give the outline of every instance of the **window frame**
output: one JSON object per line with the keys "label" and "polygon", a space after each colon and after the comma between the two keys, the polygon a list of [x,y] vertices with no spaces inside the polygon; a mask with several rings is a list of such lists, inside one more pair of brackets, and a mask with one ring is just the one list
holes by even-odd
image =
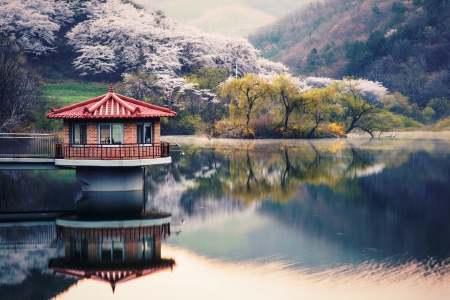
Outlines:
{"label": "window frame", "polygon": [[[154,144],[154,123],[152,122],[142,122],[136,124],[136,134],[137,140],[136,138],[137,144],[142,145],[144,146],[149,145],[149,146]],[[151,129],[150,128],[151,132],[150,142],[145,142],[145,126],[148,125],[149,125]]]}
{"label": "window frame", "polygon": [[[99,245],[99,261],[102,262],[121,262],[125,261],[125,242],[123,239],[109,238],[100,238]],[[121,244],[121,248],[120,249],[121,253],[121,257],[115,257],[114,255],[114,251],[117,250],[114,246],[115,243],[120,244]],[[109,252],[109,257],[107,258],[104,257],[103,252]],[[108,244],[108,248],[104,247],[104,244]]]}
{"label": "window frame", "polygon": [[[138,261],[149,261],[154,260],[155,256],[155,238],[154,234],[149,236],[145,236],[140,238],[139,240],[138,247],[138,251],[137,255]],[[150,250],[146,247],[149,246]]]}
{"label": "window frame", "polygon": [[[124,123],[114,122],[110,123],[99,123],[98,126],[98,144],[101,145],[111,147],[123,145],[125,140],[124,131]],[[113,139],[110,137],[114,134],[112,129],[114,125],[120,125],[121,127],[121,135],[122,141],[117,143],[112,143]],[[101,126],[106,126],[104,125],[109,125],[109,136],[106,138],[110,138],[109,139],[107,144],[106,141],[102,141],[101,134]]]}
{"label": "window frame", "polygon": [[[71,145],[76,147],[78,146],[82,146],[87,144],[87,124],[85,123],[71,123],[70,128],[70,143]],[[78,140],[81,142],[76,143],[75,141],[75,137],[76,133],[75,127],[79,127],[79,133]],[[84,131],[84,135],[83,137],[83,133]],[[84,140],[83,142],[83,138],[84,136]]]}
{"label": "window frame", "polygon": [[72,260],[83,261],[87,261],[88,259],[88,241],[79,237],[72,237],[71,250],[71,256]]}

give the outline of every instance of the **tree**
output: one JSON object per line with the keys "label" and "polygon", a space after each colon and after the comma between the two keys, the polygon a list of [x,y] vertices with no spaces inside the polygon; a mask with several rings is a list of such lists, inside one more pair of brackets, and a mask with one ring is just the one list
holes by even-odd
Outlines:
{"label": "tree", "polygon": [[25,131],[25,127],[27,122],[31,117],[30,109],[33,102],[37,100],[41,95],[41,89],[43,84],[40,78],[27,64],[24,52],[19,47],[16,42],[6,39],[0,40],[0,132]]}
{"label": "tree", "polygon": [[201,68],[196,72],[186,76],[186,80],[199,85],[201,96],[201,102],[205,103],[205,106],[202,110],[202,114],[203,120],[211,122],[210,136],[214,132],[216,123],[219,115],[223,114],[223,110],[225,106],[223,102],[223,98],[219,97],[221,85],[228,77],[228,73],[225,69],[207,66]]}
{"label": "tree", "polygon": [[71,22],[74,14],[69,3],[64,1],[46,0],[4,0],[0,2],[0,35],[4,37],[9,37],[15,39],[18,44],[23,48],[25,52],[38,55],[47,54],[53,49],[52,44],[55,39],[55,35],[60,29],[61,25]]}
{"label": "tree", "polygon": [[80,54],[74,61],[75,67],[92,74],[117,72],[134,73],[140,71],[156,75],[168,75],[175,77],[198,71],[201,67],[216,67],[225,69],[229,73],[233,72],[237,62],[239,66],[239,75],[246,73],[261,73],[270,74],[286,69],[281,63],[273,63],[258,57],[259,52],[244,38],[230,38],[214,34],[208,34],[192,27],[179,25],[165,17],[161,12],[154,13],[137,7],[128,1],[114,0],[107,1],[87,1],[83,3],[85,10],[88,15],[86,19],[75,26],[67,34],[68,42]]}
{"label": "tree", "polygon": [[142,101],[149,102],[152,97],[157,94],[157,90],[155,86],[155,83],[157,79],[154,75],[145,73],[141,71],[133,74],[124,74],[125,93],[131,97]]}
{"label": "tree", "polygon": [[185,99],[190,96],[191,93],[198,94],[198,92],[196,89],[196,84],[187,82],[184,78],[174,78],[168,75],[160,75],[156,81],[154,82],[154,86],[158,88],[162,95],[164,106],[168,107],[172,107],[176,106],[180,108],[180,109],[184,109]]}
{"label": "tree", "polygon": [[226,82],[222,88],[222,96],[230,95],[232,103],[231,104],[230,109],[235,109],[236,107],[244,113],[246,120],[246,133],[249,134],[249,124],[252,113],[258,105],[258,103],[264,99],[270,90],[270,86],[269,83],[257,75],[246,73],[243,78],[234,78]]}
{"label": "tree", "polygon": [[[336,92],[334,99],[342,108],[346,124],[345,134],[351,132],[353,129],[358,128],[369,133],[372,137],[375,131],[380,129],[377,126],[377,117],[386,112],[388,107],[384,107],[380,105],[371,104],[364,99],[358,89],[358,84],[348,80],[345,80],[340,82],[336,82],[333,86]],[[382,129],[386,132],[386,127]]]}
{"label": "tree", "polygon": [[284,111],[282,121],[284,128],[285,133],[288,129],[289,117],[291,113],[295,110],[300,108],[304,103],[305,98],[300,96],[300,90],[299,92],[300,83],[294,78],[288,75],[283,74],[273,77],[272,82],[273,88],[272,92],[274,97],[281,103]]}
{"label": "tree", "polygon": [[303,101],[306,103],[304,111],[313,118],[314,125],[309,131],[306,136],[308,138],[312,138],[315,131],[321,122],[326,119],[327,115],[329,115],[332,110],[330,103],[334,93],[334,89],[331,87],[327,87],[322,89],[314,88],[309,90],[302,94]]}

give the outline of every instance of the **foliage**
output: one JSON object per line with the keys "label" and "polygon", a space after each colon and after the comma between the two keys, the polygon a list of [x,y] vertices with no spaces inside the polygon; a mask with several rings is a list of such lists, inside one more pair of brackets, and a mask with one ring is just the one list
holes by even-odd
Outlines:
{"label": "foliage", "polygon": [[[313,126],[309,130],[309,131],[305,137],[309,138],[313,137],[321,122],[325,120],[329,120],[333,111],[341,110],[340,108],[335,106],[334,107],[331,105],[331,101],[334,95],[334,88],[331,86],[322,89],[314,88],[307,91],[302,94],[302,98],[306,104],[304,110],[304,112],[312,118],[313,122]],[[335,127],[331,127],[330,130],[333,134],[336,133]]]}
{"label": "foliage", "polygon": [[300,110],[304,104],[304,97],[300,97],[300,85],[297,79],[291,76],[283,74],[273,77],[271,82],[272,86],[272,95],[282,106],[284,111],[283,112],[282,124],[283,124],[284,131],[288,130],[289,122],[289,116],[296,110]]}
{"label": "foliage", "polygon": [[270,93],[270,87],[269,83],[257,75],[246,73],[243,78],[234,78],[226,82],[222,88],[222,96],[230,95],[231,100],[230,109],[232,111],[231,115],[232,119],[239,119],[240,115],[243,114],[245,118],[245,123],[246,133],[250,135],[249,126],[251,116],[254,111],[261,107],[260,102],[262,102],[266,96]]}
{"label": "foliage", "polygon": [[132,74],[123,74],[124,78],[123,83],[125,87],[125,93],[132,98],[141,100],[145,102],[149,102],[157,93],[156,89],[155,84],[157,80],[156,76],[139,71],[139,72]]}
{"label": "foliage", "polygon": [[202,104],[198,108],[201,113],[203,121],[209,123],[210,127],[209,135],[213,135],[217,120],[226,116],[227,111],[224,98],[220,96],[222,83],[228,78],[228,73],[225,69],[213,67],[206,67],[201,68],[196,72],[188,75],[185,77],[188,81],[198,85],[200,89],[201,97],[199,103]]}
{"label": "foliage", "polygon": [[[307,76],[327,76],[340,79],[345,75],[352,75],[380,82],[393,93],[398,92],[410,99],[411,104],[417,103],[419,111],[425,109],[431,99],[440,98],[450,99],[450,56],[447,50],[450,33],[450,4],[446,0],[420,1],[371,0],[351,2],[341,0],[317,1],[304,7],[280,19],[272,25],[262,28],[251,35],[249,39],[256,48],[262,50],[262,56],[285,63],[294,74],[303,74]],[[440,113],[436,112],[433,121],[443,117]],[[419,119],[419,114],[414,118]]]}
{"label": "foliage", "polygon": [[343,111],[343,118],[346,125],[345,132],[348,133],[357,128],[366,132],[373,136],[374,131],[389,131],[392,127],[388,120],[384,122],[380,122],[380,116],[385,113],[387,113],[387,108],[380,105],[371,104],[362,97],[361,93],[358,89],[358,84],[351,81],[345,80],[341,82],[336,82],[333,86],[336,90],[335,98],[339,106],[341,106]]}
{"label": "foliage", "polygon": [[166,135],[193,135],[201,131],[202,127],[202,120],[200,115],[181,114],[176,118],[172,118],[169,120],[166,118],[161,119],[161,134]]}
{"label": "foliage", "polygon": [[3,0],[0,4],[0,36],[14,39],[21,48],[26,52],[38,55],[47,54],[53,50],[52,45],[55,39],[56,34],[62,25],[71,22],[74,15],[70,4],[64,1],[50,0],[46,1],[20,0]]}
{"label": "foliage", "polygon": [[63,128],[63,123],[61,119],[50,119],[45,116],[50,112],[52,108],[58,108],[62,107],[66,105],[63,101],[57,98],[43,97],[36,101],[34,107],[32,114],[34,120],[32,126],[32,130],[36,132],[47,133],[53,133],[62,132]]}
{"label": "foliage", "polygon": [[438,121],[440,119],[447,118],[450,114],[450,101],[445,98],[441,97],[442,98],[434,98],[429,101],[427,105],[427,107],[428,107],[432,108],[435,113],[435,117]]}
{"label": "foliage", "polygon": [[242,75],[247,72],[264,72],[268,73],[286,69],[280,64],[272,63],[258,58],[258,52],[246,39],[228,38],[222,36],[204,33],[191,27],[182,26],[173,22],[157,13],[150,12],[123,1],[116,0],[82,2],[88,15],[87,19],[77,24],[67,35],[69,42],[80,54],[74,62],[75,68],[82,69],[87,73],[134,73],[140,71],[157,76],[163,75],[178,76],[194,72],[201,68],[206,66],[223,68],[230,72],[234,71],[235,65],[239,64],[238,73]]}
{"label": "foliage", "polygon": [[345,134],[345,129],[343,124],[340,124],[335,122],[330,124],[329,123],[328,127],[331,133],[336,135],[338,137],[343,137]]}
{"label": "foliage", "polygon": [[431,127],[432,130],[440,131],[445,130],[450,130],[450,117],[448,117],[446,118],[441,120],[432,126]]}
{"label": "foliage", "polygon": [[34,104],[41,96],[42,82],[40,77],[28,65],[24,54],[16,42],[7,39],[3,39],[0,49],[0,132],[27,132],[29,129],[29,124],[32,119],[31,109]]}

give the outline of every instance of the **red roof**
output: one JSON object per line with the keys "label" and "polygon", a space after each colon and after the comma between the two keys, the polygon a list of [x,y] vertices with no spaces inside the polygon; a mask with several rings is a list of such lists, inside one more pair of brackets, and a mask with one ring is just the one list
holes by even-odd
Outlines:
{"label": "red roof", "polygon": [[132,118],[168,117],[174,117],[178,114],[170,109],[154,105],[118,94],[114,93],[113,86],[111,85],[108,93],[99,97],[74,104],[58,109],[52,108],[51,113],[47,114],[47,118],[74,119],[85,119]]}

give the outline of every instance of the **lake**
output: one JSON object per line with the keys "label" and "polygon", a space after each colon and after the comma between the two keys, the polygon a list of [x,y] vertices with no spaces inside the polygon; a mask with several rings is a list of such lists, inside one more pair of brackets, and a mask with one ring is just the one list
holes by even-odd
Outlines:
{"label": "lake", "polygon": [[144,172],[144,188],[142,192],[121,194],[101,193],[96,195],[105,203],[114,198],[142,203],[142,212],[166,212],[171,214],[170,235],[151,245],[163,258],[174,263],[168,268],[152,266],[152,273],[138,275],[114,286],[104,281],[74,276],[86,264],[71,265],[72,275],[53,268],[51,262],[68,256],[67,242],[58,237],[60,232],[51,217],[30,221],[25,212],[53,213],[58,212],[74,213],[86,197],[73,170],[0,170],[0,299],[128,299],[132,298],[175,299],[450,299],[450,132],[421,133],[400,133],[395,136],[371,139],[361,136],[353,136],[346,139],[307,140],[212,140],[188,137],[166,137],[162,139],[172,144],[179,143],[181,147],[173,147],[171,164],[146,168]]}

